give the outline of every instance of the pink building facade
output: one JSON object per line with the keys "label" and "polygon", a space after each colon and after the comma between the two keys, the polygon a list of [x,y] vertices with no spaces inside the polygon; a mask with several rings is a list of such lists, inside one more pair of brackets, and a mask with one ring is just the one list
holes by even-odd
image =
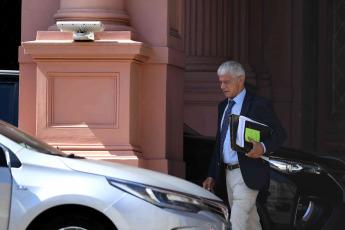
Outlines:
{"label": "pink building facade", "polygon": [[[216,70],[222,62],[233,59],[242,63],[246,70],[249,88],[271,100],[278,116],[289,135],[284,145],[298,147],[302,146],[302,67],[302,27],[303,7],[301,1],[295,0],[287,1],[265,0],[254,1],[244,0],[64,0],[58,1],[22,0],[22,45],[19,49],[20,77],[19,108],[19,127],[68,152],[91,158],[112,161],[147,168],[181,177],[185,176],[185,164],[183,160],[183,125],[186,124],[205,136],[214,136],[216,130],[217,104],[224,99],[219,86]],[[74,42],[70,32],[60,32],[56,25],[56,21],[101,21],[105,26],[105,31],[95,33],[95,42]]]}

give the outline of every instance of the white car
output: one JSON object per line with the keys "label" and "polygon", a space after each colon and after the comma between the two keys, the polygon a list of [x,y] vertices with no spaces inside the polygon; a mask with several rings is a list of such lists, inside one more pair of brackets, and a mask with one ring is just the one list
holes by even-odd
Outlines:
{"label": "white car", "polygon": [[231,229],[231,225],[228,219],[228,209],[218,197],[197,185],[175,177],[148,170],[102,161],[90,160],[78,157],[72,154],[67,154],[28,134],[0,120],[0,230],[116,230],[134,230],[145,229],[156,230],[172,229],[176,230],[215,229]]}

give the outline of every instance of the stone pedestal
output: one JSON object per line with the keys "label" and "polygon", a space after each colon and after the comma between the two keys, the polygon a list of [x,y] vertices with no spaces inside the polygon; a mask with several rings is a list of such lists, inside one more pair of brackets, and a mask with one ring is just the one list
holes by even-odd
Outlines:
{"label": "stone pedestal", "polygon": [[94,42],[72,42],[72,33],[52,31],[37,32],[37,40],[23,43],[24,52],[32,57],[37,66],[36,101],[36,136],[63,150],[91,158],[102,159],[138,166],[142,151],[140,146],[139,123],[139,87],[141,67],[143,62],[149,57],[151,48],[143,43],[132,40],[132,33],[128,31],[117,32],[113,31],[96,33]]}
{"label": "stone pedestal", "polygon": [[[185,65],[185,58],[183,36],[184,26],[184,0],[150,0],[60,0],[58,4],[47,4],[43,1],[31,8],[33,0],[23,0],[23,25],[22,32],[23,46],[19,48],[20,74],[19,127],[24,130],[43,139],[65,151],[92,158],[119,162],[146,168],[181,177],[185,177],[185,166],[183,160],[183,81]],[[60,32],[56,26],[56,21],[101,21],[105,26],[105,32],[95,32],[95,42],[72,42],[72,33]]]}

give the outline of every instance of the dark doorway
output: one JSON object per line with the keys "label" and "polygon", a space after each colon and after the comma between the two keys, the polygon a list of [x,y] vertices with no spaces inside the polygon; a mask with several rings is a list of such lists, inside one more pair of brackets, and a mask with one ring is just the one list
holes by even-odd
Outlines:
{"label": "dark doorway", "polygon": [[319,104],[318,112],[319,116],[318,129],[318,149],[319,151],[342,155],[344,154],[345,144],[344,140],[345,136],[345,55],[345,47],[344,43],[345,33],[345,0],[320,0],[319,15],[319,63],[323,63],[319,67]]}
{"label": "dark doorway", "polygon": [[0,18],[1,22],[0,51],[0,119],[12,124],[18,127],[18,106],[19,74],[18,51],[21,41],[21,0],[3,0],[1,3],[1,11]]}

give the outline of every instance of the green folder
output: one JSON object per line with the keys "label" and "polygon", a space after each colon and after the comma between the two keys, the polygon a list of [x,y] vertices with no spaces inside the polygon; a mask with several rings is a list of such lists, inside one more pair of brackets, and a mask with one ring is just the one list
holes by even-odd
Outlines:
{"label": "green folder", "polygon": [[[247,118],[241,115],[231,114],[230,117],[230,128],[231,148],[235,151],[242,152],[246,153],[250,151],[254,145],[248,140],[250,136],[255,142],[261,142],[270,137],[272,130],[268,125],[255,119]],[[237,144],[237,137],[242,144],[243,146]],[[239,129],[240,126],[240,131]]]}

